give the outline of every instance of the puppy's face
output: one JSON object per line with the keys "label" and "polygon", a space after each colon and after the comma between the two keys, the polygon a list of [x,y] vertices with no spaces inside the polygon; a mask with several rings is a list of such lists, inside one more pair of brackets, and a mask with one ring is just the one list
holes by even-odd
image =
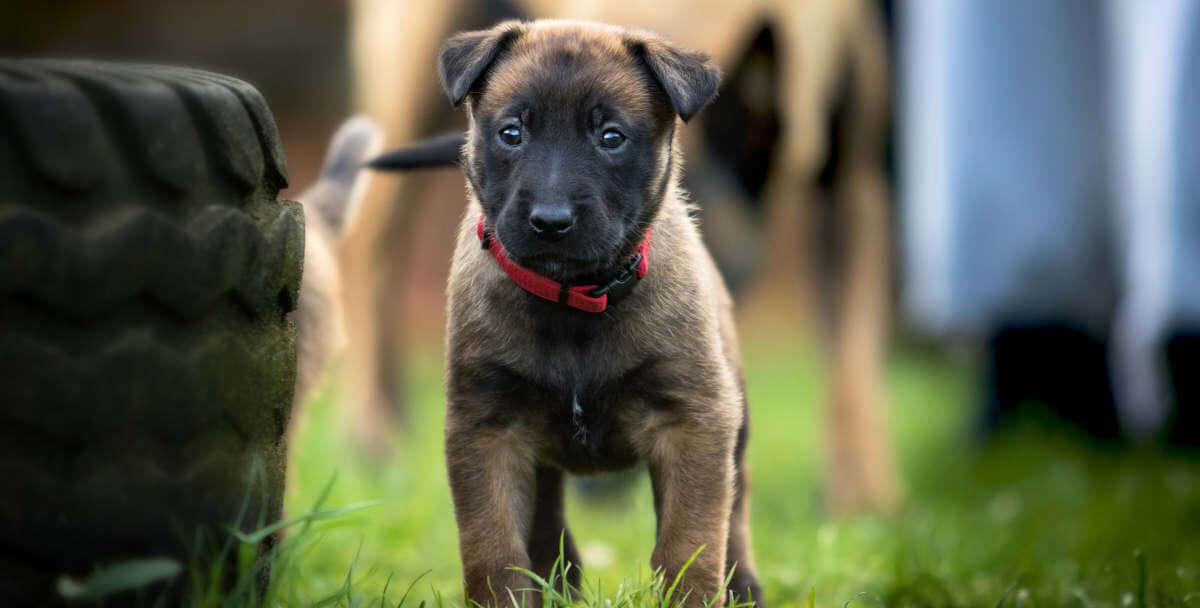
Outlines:
{"label": "puppy's face", "polygon": [[[529,24],[505,23],[487,31],[458,35],[442,51],[442,77],[451,96],[458,103],[469,97],[471,126],[466,169],[473,188],[484,209],[487,222],[514,261],[548,276],[566,279],[594,274],[614,265],[638,243],[656,213],[671,179],[671,145],[676,116],[689,117],[714,95],[719,77],[702,56],[680,51],[652,35],[585,23],[544,21]],[[481,61],[485,66],[471,74]]]}

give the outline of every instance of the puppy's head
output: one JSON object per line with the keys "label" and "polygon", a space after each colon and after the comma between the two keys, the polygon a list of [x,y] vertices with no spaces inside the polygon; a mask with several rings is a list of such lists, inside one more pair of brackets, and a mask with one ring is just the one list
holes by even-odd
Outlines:
{"label": "puppy's head", "polygon": [[458,34],[447,41],[440,54],[440,76],[454,105],[467,103],[471,126],[466,153],[466,173],[496,236],[517,263],[562,280],[592,274],[614,264],[640,241],[659,207],[672,177],[672,140],[677,117],[686,121],[714,98],[720,74],[704,55],[684,50],[651,33],[581,22],[539,21],[530,23],[504,22],[488,30]]}

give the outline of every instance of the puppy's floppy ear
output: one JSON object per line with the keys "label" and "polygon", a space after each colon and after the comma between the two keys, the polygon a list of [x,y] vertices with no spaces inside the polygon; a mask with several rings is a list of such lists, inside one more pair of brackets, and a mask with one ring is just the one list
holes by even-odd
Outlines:
{"label": "puppy's floppy ear", "polygon": [[524,31],[525,27],[520,21],[511,20],[500,23],[490,29],[459,33],[448,39],[441,48],[439,58],[439,73],[442,85],[455,107],[461,104],[487,70],[505,48]]}
{"label": "puppy's floppy ear", "polygon": [[632,53],[644,61],[652,74],[667,94],[674,109],[681,119],[685,122],[714,99],[719,87],[721,76],[718,69],[705,54],[680,48],[657,35],[640,32],[625,42]]}

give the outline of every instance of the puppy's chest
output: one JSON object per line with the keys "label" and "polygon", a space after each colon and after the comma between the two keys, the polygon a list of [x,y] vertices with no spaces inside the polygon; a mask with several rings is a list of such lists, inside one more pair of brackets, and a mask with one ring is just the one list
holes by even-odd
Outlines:
{"label": "puppy's chest", "polygon": [[602,355],[593,354],[587,357],[568,356],[561,351],[557,353],[547,352],[540,370],[525,370],[511,374],[512,389],[501,406],[532,434],[531,438],[541,449],[543,458],[569,471],[580,473],[625,468],[637,462],[636,434],[661,407],[655,360],[645,360],[627,369],[609,366],[617,362],[601,360]]}
{"label": "puppy's chest", "polygon": [[539,449],[544,459],[572,472],[613,470],[631,466],[638,460],[637,437],[655,415],[671,408],[663,397],[674,392],[675,384],[685,381],[667,371],[678,368],[667,353],[654,344],[635,309],[616,310],[601,317],[564,310],[558,305],[527,299],[504,322],[490,325],[486,344],[505,346],[502,351],[463,347],[481,355],[462,376],[483,379],[483,387],[475,401],[476,417],[497,425],[519,425]]}
{"label": "puppy's chest", "polygon": [[558,386],[538,388],[540,395],[531,406],[529,421],[532,428],[541,438],[539,444],[543,446],[543,457],[567,470],[574,472],[586,472],[618,469],[632,465],[638,459],[631,435],[632,428],[644,417],[645,403],[624,391],[607,386],[599,387],[586,385],[572,388]]}

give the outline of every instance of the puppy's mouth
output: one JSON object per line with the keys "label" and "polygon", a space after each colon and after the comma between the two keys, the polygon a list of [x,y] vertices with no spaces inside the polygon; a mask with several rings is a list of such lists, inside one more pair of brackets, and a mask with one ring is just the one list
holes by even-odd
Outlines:
{"label": "puppy's mouth", "polygon": [[547,277],[562,281],[576,281],[593,277],[604,271],[610,265],[606,259],[576,257],[568,254],[555,252],[540,252],[534,254],[521,256],[515,255],[511,256],[515,263]]}
{"label": "puppy's mouth", "polygon": [[547,243],[518,230],[510,236],[506,222],[501,221],[492,236],[501,244],[510,260],[522,267],[554,280],[577,285],[586,284],[610,271],[618,261],[620,246],[609,242],[593,227],[591,235],[573,234],[557,242]]}

